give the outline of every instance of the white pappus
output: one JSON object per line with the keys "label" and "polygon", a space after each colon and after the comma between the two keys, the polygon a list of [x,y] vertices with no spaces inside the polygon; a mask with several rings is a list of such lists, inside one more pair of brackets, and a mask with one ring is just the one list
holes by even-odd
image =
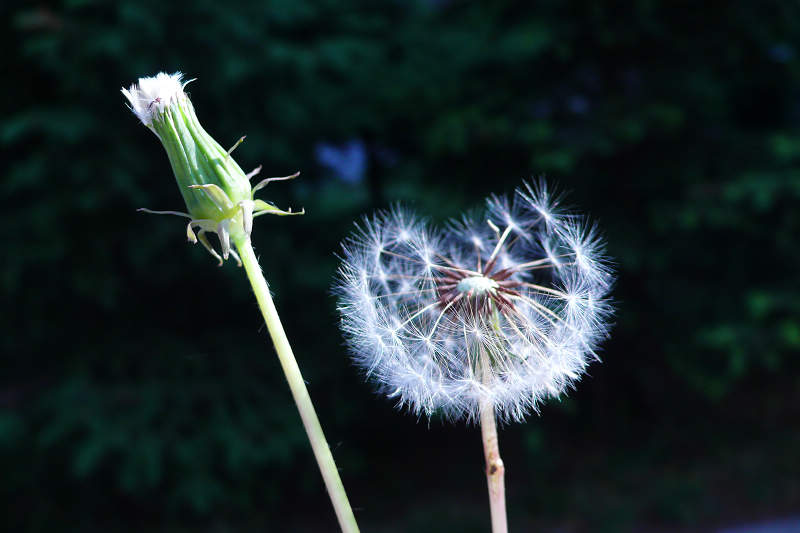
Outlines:
{"label": "white pappus", "polygon": [[490,196],[484,210],[450,221],[444,229],[437,229],[405,208],[397,207],[366,218],[343,244],[343,255],[335,287],[342,328],[355,361],[385,394],[418,415],[440,412],[449,419],[478,420],[481,405],[491,404],[501,420],[522,420],[546,397],[556,397],[577,380],[596,355],[597,344],[606,337],[612,310],[608,296],[614,278],[596,228],[580,216],[565,211],[543,181],[523,184],[512,197]]}

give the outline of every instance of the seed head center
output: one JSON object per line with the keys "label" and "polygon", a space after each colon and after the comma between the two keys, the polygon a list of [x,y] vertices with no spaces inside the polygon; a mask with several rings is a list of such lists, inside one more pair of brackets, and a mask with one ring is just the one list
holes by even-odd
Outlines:
{"label": "seed head center", "polygon": [[484,276],[470,276],[464,278],[458,282],[456,289],[459,292],[463,294],[467,294],[471,291],[474,296],[478,296],[495,291],[499,285],[495,280]]}

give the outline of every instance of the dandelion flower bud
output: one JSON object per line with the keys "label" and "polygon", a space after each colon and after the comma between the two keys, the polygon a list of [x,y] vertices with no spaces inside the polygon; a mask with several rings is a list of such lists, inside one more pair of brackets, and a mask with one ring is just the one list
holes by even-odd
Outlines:
{"label": "dandelion flower bud", "polygon": [[598,231],[579,216],[564,212],[543,182],[518,188],[513,198],[495,196],[488,199],[485,210],[452,221],[443,229],[433,229],[426,221],[399,207],[366,219],[343,245],[343,258],[336,287],[342,326],[355,361],[383,391],[417,414],[431,415],[438,410],[451,419],[478,420],[482,406],[490,405],[501,419],[521,420],[545,398],[558,396],[578,378],[593,359],[599,342],[606,336],[611,308],[607,298],[613,279]]}
{"label": "dandelion flower bud", "polygon": [[[189,241],[195,244],[198,240],[221,263],[231,255],[241,264],[230,242],[249,238],[254,217],[264,214],[291,215],[303,212],[283,211],[268,203],[254,198],[254,194],[271,181],[295,178],[299,174],[278,178],[268,178],[252,187],[249,180],[260,172],[260,167],[246,175],[231,156],[231,152],[243,141],[244,136],[229,150],[224,150],[200,125],[191,102],[184,89],[192,80],[182,81],[182,73],[167,74],[162,72],[152,77],[141,78],[128,89],[123,88],[122,92],[129,102],[131,109],[144,125],[156,134],[166,151],[175,177],[188,212],[139,210],[150,213],[179,215],[190,219],[186,230]],[[216,233],[220,242],[221,256],[212,248],[206,233]]]}

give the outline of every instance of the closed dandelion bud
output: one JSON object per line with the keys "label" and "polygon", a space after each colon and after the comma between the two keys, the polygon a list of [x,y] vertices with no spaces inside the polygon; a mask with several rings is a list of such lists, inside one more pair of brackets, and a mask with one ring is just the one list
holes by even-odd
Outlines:
{"label": "closed dandelion bud", "polygon": [[[190,219],[186,230],[189,241],[195,244],[198,240],[221,263],[231,255],[241,264],[230,243],[248,239],[252,229],[253,217],[265,214],[290,215],[303,213],[281,210],[266,202],[254,198],[255,193],[272,181],[295,178],[298,174],[279,178],[268,178],[251,187],[250,179],[259,173],[260,167],[246,174],[230,155],[243,140],[244,136],[227,152],[200,125],[191,102],[184,89],[191,80],[183,82],[181,72],[172,74],[160,73],[152,77],[142,78],[128,89],[121,89],[134,113],[160,140],[166,151],[179,188],[188,212],[139,210],[150,213],[179,215]],[[221,256],[213,248],[207,238],[208,232],[217,234],[220,244]]]}

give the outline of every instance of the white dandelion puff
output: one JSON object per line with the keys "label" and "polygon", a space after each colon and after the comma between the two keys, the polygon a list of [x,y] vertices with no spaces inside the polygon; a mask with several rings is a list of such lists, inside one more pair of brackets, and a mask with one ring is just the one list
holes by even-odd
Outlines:
{"label": "white dandelion puff", "polygon": [[599,342],[606,337],[612,309],[607,295],[614,280],[597,229],[580,216],[566,212],[544,182],[525,184],[511,197],[491,196],[484,209],[450,222],[440,231],[408,210],[397,207],[366,218],[343,244],[343,255],[336,285],[341,324],[355,361],[386,394],[416,414],[430,416],[439,411],[448,418],[476,421],[487,404],[502,420],[521,420],[548,397],[557,397],[576,381],[595,358]]}

